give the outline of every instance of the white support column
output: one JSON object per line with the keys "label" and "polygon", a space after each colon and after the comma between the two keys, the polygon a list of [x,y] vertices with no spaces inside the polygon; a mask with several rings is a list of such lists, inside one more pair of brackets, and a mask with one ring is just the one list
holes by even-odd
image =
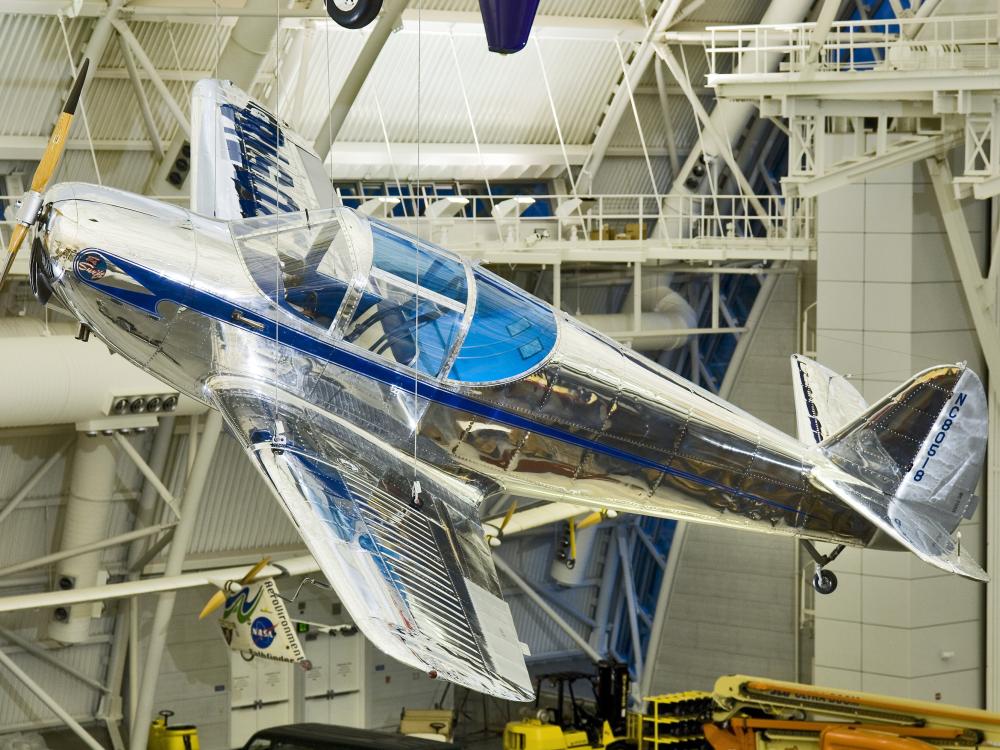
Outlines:
{"label": "white support column", "polygon": [[986,556],[983,563],[992,578],[986,585],[986,616],[985,641],[986,645],[985,672],[985,709],[992,712],[1000,712],[1000,639],[1000,583],[997,578],[1000,567],[1000,513],[996,505],[1000,491],[1000,400],[1000,391],[992,378],[988,390],[989,412],[989,433],[987,446],[986,493]]}
{"label": "white support column", "polygon": [[[1000,408],[996,378],[1000,377],[1000,330],[996,317],[998,293],[995,275],[983,276],[964,213],[954,194],[951,171],[947,161],[929,158],[926,162],[948,237],[948,243],[975,327],[977,337],[989,370],[989,428],[985,492],[986,557],[983,561],[992,578],[986,585],[985,631],[985,709],[992,711],[1000,710],[1000,670],[998,666],[998,640],[1000,636],[1000,575],[1000,449]],[[994,245],[990,268],[995,268],[998,248]]]}
{"label": "white support column", "polygon": [[[967,361],[980,375],[984,373],[978,337],[985,336],[978,294],[964,304],[963,287],[982,278],[978,265],[985,243],[986,207],[980,202],[956,203],[947,166],[926,160],[869,174],[858,181],[822,194],[818,199],[817,358],[823,364],[846,375],[870,404],[916,373],[937,363]],[[904,552],[849,548],[830,566],[840,580],[835,593],[814,598],[814,679],[818,684],[974,707],[983,704],[985,655],[991,644],[982,637],[990,618],[985,602],[989,587],[935,568]],[[963,544],[981,562],[992,498],[986,498],[972,518],[962,524]],[[851,148],[851,133],[821,134],[832,161]],[[949,244],[956,263],[948,262]]]}
{"label": "white support column", "polygon": [[701,121],[705,130],[702,140],[707,143],[714,143],[718,147],[716,155],[721,156],[744,194],[768,228],[768,235],[771,231],[770,216],[755,194],[742,172],[733,155],[731,143],[724,134],[718,132],[712,118],[706,111],[695,93],[680,64],[669,48],[661,44],[656,50],[684,91],[696,115]]}
{"label": "white support column", "polygon": [[997,298],[997,289],[995,283],[987,283],[982,274],[964,213],[954,194],[950,167],[944,159],[930,158],[925,163],[929,171],[943,221],[949,240],[948,244],[963,288],[968,306],[974,322],[978,339],[991,374],[1000,375],[1000,332],[994,314]]}
{"label": "white support column", "polygon": [[591,633],[589,640],[590,645],[601,653],[609,653],[609,623],[611,608],[614,599],[614,595],[618,590],[616,584],[619,568],[619,559],[616,548],[617,544],[616,537],[610,532],[604,558],[604,565],[595,612],[595,626]]}
{"label": "white support column", "polygon": [[0,524],[28,497],[34,487],[65,454],[77,438],[73,437],[65,443],[36,470],[24,483],[6,504],[0,510]]}
{"label": "white support column", "polygon": [[529,584],[507,563],[495,553],[493,559],[497,569],[503,573],[545,614],[580,648],[587,657],[596,663],[602,659],[601,655],[584,639],[577,633],[575,629],[535,591],[533,587]]}
{"label": "white support column", "polygon": [[818,61],[824,44],[841,5],[841,0],[823,0],[822,5],[813,30],[806,55],[806,61],[808,65],[815,65]]}
{"label": "white support column", "polygon": [[661,60],[657,59],[654,62],[654,68],[657,90],[660,101],[665,132],[667,149],[672,174],[676,175],[680,170],[680,164],[677,151],[676,140],[669,104],[669,96],[665,77],[663,69],[664,65]]}
{"label": "white support column", "polygon": [[145,478],[147,483],[153,487],[164,502],[170,509],[176,517],[180,517],[179,504],[167,487],[162,483],[157,474],[146,462],[124,435],[117,432],[114,436],[118,444]]}
{"label": "white support column", "polygon": [[164,150],[163,143],[158,131],[142,81],[139,76],[131,50],[122,36],[118,37],[120,50],[125,63],[129,78],[139,105],[145,128],[153,147],[157,159],[162,160],[164,156]]}
{"label": "white support column", "polygon": [[47,663],[68,674],[99,692],[105,693],[109,690],[105,685],[74,668],[69,664],[55,657],[50,650],[39,646],[37,642],[24,638],[5,628],[0,627],[0,637]]}
{"label": "white support column", "polygon": [[[684,183],[698,159],[703,144],[708,156],[717,156],[722,149],[731,148],[731,144],[736,140],[756,111],[755,103],[748,101],[719,100],[711,114],[712,130],[719,134],[720,143],[706,142],[693,149],[675,177],[670,193],[692,192]],[[813,4],[813,0],[783,0],[779,2],[771,2],[760,23],[766,25],[797,23],[804,20]],[[763,68],[761,72],[775,70],[784,53],[777,51],[768,53],[762,62]]]}
{"label": "white support column", "polygon": [[[222,418],[220,412],[212,410],[206,419],[204,432],[199,443],[198,453],[187,483],[182,511],[182,515],[168,553],[164,569],[164,576],[175,576],[181,573],[184,561],[195,527],[208,473],[222,427]],[[167,633],[176,597],[176,590],[159,594],[151,626],[147,651],[133,724],[130,728],[130,750],[147,750],[148,724],[152,717],[155,696]]]}
{"label": "white support column", "polygon": [[627,605],[627,613],[631,639],[631,647],[637,678],[637,682],[641,682],[644,672],[644,659],[638,627],[638,606],[631,566],[631,555],[632,549],[626,537],[623,526],[619,525],[615,530],[617,542],[617,551],[620,559],[622,575]]}
{"label": "white support column", "polygon": [[[108,0],[106,8],[96,22],[83,54],[78,62],[85,58],[90,60],[92,65],[91,72],[99,65],[112,35],[113,27],[113,21],[117,19],[118,14],[125,0]],[[96,76],[91,75],[84,82],[80,97],[85,100],[90,86]]]}
{"label": "white support column", "polygon": [[[277,7],[275,0],[247,0],[239,15],[239,19],[231,30],[228,40],[219,57],[213,76],[232,81],[240,88],[249,92],[270,49],[278,28]],[[187,180],[180,189],[166,180],[171,168],[186,139],[190,141],[190,128],[185,123],[174,137],[165,151],[164,158],[154,167],[146,184],[146,194],[165,196],[183,196],[189,194]],[[182,16],[201,10],[207,15],[215,15],[217,10],[211,4],[202,8],[193,7],[183,9]]]}
{"label": "white support column", "polygon": [[76,548],[65,549],[43,556],[11,565],[0,569],[0,577],[8,576],[14,573],[45,566],[52,563],[83,555],[101,551],[110,547],[166,532],[173,527],[173,524],[163,524],[150,527],[138,529],[108,538],[104,538]]}

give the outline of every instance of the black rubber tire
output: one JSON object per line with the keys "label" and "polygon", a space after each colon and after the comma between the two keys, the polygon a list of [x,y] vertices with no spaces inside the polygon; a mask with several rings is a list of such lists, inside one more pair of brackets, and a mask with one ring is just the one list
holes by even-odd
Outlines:
{"label": "black rubber tire", "polygon": [[817,593],[825,595],[833,593],[836,589],[838,584],[838,580],[835,574],[831,571],[825,569],[817,572],[814,576],[812,583],[813,587]]}
{"label": "black rubber tire", "polygon": [[382,8],[383,0],[358,0],[352,9],[346,10],[337,7],[335,0],[325,0],[325,4],[328,15],[340,26],[350,29],[360,29],[366,26],[376,18]]}

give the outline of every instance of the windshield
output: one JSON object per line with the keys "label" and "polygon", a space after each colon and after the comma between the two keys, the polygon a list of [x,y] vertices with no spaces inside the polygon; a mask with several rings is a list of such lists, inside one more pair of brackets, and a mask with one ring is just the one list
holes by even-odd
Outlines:
{"label": "windshield", "polygon": [[332,329],[351,284],[356,282],[365,255],[363,243],[358,241],[360,233],[342,208],[308,213],[291,213],[255,218],[231,224],[231,230],[253,280],[265,295],[289,312],[326,330]]}
{"label": "windshield", "polygon": [[468,297],[468,274],[465,264],[455,256],[381,222],[370,221],[346,208],[260,217],[232,223],[230,228],[250,273],[258,287],[281,308],[329,334],[400,364],[436,377],[449,365],[458,343]]}
{"label": "windshield", "polygon": [[232,235],[254,282],[273,303],[323,334],[425,374],[466,383],[488,383],[513,379],[540,367],[556,344],[558,320],[551,308],[508,281],[383,222],[368,219],[347,208],[253,217],[230,224]]}
{"label": "windshield", "polygon": [[357,307],[344,331],[344,340],[430,375],[440,374],[458,339],[468,295],[466,268],[461,261],[381,222],[371,223],[373,242],[373,260],[368,283]]}
{"label": "windshield", "polygon": [[456,381],[481,383],[508,380],[533,370],[543,362],[554,347],[557,336],[557,322],[552,309],[515,285],[481,268],[476,268],[474,274],[477,292],[475,311],[467,334],[447,377]]}

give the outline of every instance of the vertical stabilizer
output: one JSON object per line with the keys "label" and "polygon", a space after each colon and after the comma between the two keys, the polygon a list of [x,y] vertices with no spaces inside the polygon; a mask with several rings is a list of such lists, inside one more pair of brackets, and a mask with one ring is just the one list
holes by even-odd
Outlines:
{"label": "vertical stabilizer", "polygon": [[838,431],[867,410],[868,404],[857,390],[846,378],[813,360],[800,355],[792,355],[791,360],[795,401],[797,432],[799,440],[810,445],[820,442]]}
{"label": "vertical stabilizer", "polygon": [[985,456],[987,429],[987,399],[979,377],[963,364],[935,366],[916,375],[817,446],[821,453],[837,467],[816,465],[813,478],[927,562],[948,570],[979,579],[988,578],[979,565],[962,548],[958,525],[974,514],[977,501],[974,492],[980,477]]}

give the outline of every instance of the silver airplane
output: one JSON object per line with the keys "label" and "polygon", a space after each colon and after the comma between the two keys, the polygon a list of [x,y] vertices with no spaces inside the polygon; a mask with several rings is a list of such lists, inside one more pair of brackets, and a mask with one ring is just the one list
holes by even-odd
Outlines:
{"label": "silver airplane", "polygon": [[[533,692],[509,609],[504,602],[479,513],[485,500],[500,493],[800,537],[817,561],[817,588],[830,591],[836,582],[824,567],[845,545],[910,550],[932,565],[975,579],[987,576],[960,544],[959,523],[973,514],[986,441],[987,403],[979,378],[961,363],[927,369],[870,407],[848,381],[805,357],[793,357],[799,437],[792,438],[571,318],[476,264],[338,203],[320,160],[303,139],[229,82],[206,80],[194,87],[192,210],[108,188],[72,182],[45,189],[58,155],[47,155],[21,206],[11,254],[34,226],[30,279],[42,303],[53,297],[114,350],[181,392],[217,408],[277,497],[359,628],[382,651],[411,666],[503,699],[528,700]],[[59,125],[50,150],[59,152],[69,124]],[[820,555],[813,542],[836,544],[832,554]]]}

